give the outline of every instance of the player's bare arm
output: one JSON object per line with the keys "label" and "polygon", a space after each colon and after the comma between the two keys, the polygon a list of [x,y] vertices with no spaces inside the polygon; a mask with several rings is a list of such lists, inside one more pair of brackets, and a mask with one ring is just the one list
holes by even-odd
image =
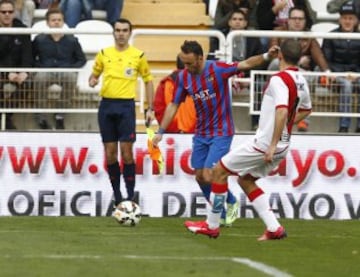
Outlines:
{"label": "player's bare arm", "polygon": [[288,116],[288,110],[286,107],[276,108],[274,130],[271,142],[266,152],[265,153],[264,158],[265,162],[272,162],[274,153],[275,153],[277,145],[281,137],[283,131],[285,127]]}
{"label": "player's bare arm", "polygon": [[148,107],[145,117],[146,122],[147,122],[151,123],[154,118],[153,109],[153,104],[152,106],[154,94],[154,88],[153,81],[149,81],[145,83],[145,90],[147,99]]}
{"label": "player's bare arm", "polygon": [[295,117],[294,122],[296,124],[302,120],[304,119],[311,114],[311,110],[300,110],[302,111],[298,111]]}
{"label": "player's bare arm", "polygon": [[161,140],[163,134],[173,119],[178,109],[179,105],[174,103],[169,103],[171,104],[168,104],[165,111],[164,116],[160,125],[159,129],[157,133],[154,137],[152,141],[154,145],[156,147]]}
{"label": "player's bare arm", "polygon": [[259,55],[253,56],[245,60],[238,63],[238,70],[240,71],[244,71],[249,70],[253,68],[263,64],[263,63],[268,61],[277,57],[280,48],[278,47],[280,46],[274,45],[267,51],[269,52]]}

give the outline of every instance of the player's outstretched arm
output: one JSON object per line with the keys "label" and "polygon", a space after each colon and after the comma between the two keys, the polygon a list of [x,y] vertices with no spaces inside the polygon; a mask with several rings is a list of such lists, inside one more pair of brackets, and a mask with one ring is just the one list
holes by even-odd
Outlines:
{"label": "player's outstretched arm", "polygon": [[263,64],[264,63],[269,61],[272,59],[277,57],[279,49],[280,49],[279,46],[275,45],[271,47],[268,52],[260,55],[253,56],[245,60],[238,63],[238,70],[241,71],[246,71],[256,67]]}
{"label": "player's outstretched arm", "polygon": [[159,130],[158,131],[154,137],[152,141],[154,145],[154,146],[158,146],[158,144],[161,140],[162,138],[162,136],[165,132],[165,131],[173,119],[178,109],[178,104],[173,103],[169,103],[171,104],[168,104],[165,111],[164,116],[160,124]]}

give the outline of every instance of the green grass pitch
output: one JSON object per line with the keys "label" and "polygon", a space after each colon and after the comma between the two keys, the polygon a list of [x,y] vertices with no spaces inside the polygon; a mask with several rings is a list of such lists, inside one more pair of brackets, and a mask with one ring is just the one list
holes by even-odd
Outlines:
{"label": "green grass pitch", "polygon": [[158,277],[163,276],[275,276],[360,276],[360,221],[298,220],[281,220],[288,233],[288,238],[278,241],[257,242],[256,238],[263,232],[264,227],[260,219],[238,219],[231,228],[222,228],[220,238],[213,239],[188,232],[183,226],[184,218],[143,218],[139,226],[133,227],[122,227],[109,217],[0,217],[0,276],[67,276],[140,276]]}

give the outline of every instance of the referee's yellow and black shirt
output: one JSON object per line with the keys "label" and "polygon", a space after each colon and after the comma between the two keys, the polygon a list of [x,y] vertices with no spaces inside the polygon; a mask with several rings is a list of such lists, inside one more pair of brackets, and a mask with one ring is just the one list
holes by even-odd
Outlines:
{"label": "referee's yellow and black shirt", "polygon": [[151,75],[149,65],[143,52],[133,46],[129,46],[126,50],[122,51],[118,50],[113,46],[101,50],[96,56],[93,68],[93,74],[98,77],[102,72],[102,87],[100,91],[100,96],[105,98],[118,99],[134,99],[136,95],[137,76],[141,76],[144,82],[147,82],[153,80],[153,76]]}

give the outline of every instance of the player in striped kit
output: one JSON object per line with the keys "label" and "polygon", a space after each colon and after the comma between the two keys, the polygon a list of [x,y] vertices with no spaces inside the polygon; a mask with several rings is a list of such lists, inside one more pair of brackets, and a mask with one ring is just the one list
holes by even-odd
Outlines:
{"label": "player in striped kit", "polygon": [[[209,200],[211,190],[212,168],[220,159],[224,155],[229,151],[234,132],[234,124],[232,114],[232,107],[228,79],[241,71],[248,70],[264,63],[264,62],[277,55],[277,47],[271,48],[268,53],[252,57],[244,61],[227,64],[223,62],[211,61],[206,61],[204,57],[203,50],[200,44],[195,41],[185,41],[181,48],[180,58],[186,68],[180,72],[176,81],[176,92],[172,103],[168,105],[156,136],[152,139],[155,146],[162,140],[162,135],[170,123],[176,112],[180,103],[184,101],[188,94],[194,100],[197,118],[195,132],[193,139],[193,149],[191,160],[191,164],[195,171],[196,179],[206,199]],[[231,225],[233,221],[237,218],[239,205],[232,193],[227,190],[227,211],[225,219],[225,225]],[[222,214],[224,211],[224,202],[221,208]]]}
{"label": "player in striped kit", "polygon": [[298,41],[293,39],[287,39],[281,45],[278,57],[280,61],[280,72],[272,76],[264,90],[260,114],[259,126],[254,138],[233,149],[222,158],[213,169],[212,187],[210,197],[211,208],[208,212],[207,220],[195,222],[191,221],[186,222],[187,229],[194,233],[206,235],[215,238],[219,236],[219,216],[228,188],[227,177],[232,174],[239,175],[238,182],[241,188],[247,195],[253,206],[267,227],[263,235],[257,239],[260,241],[286,238],[285,228],[281,226],[269,205],[268,199],[261,188],[257,186],[256,181],[260,178],[267,176],[271,170],[278,166],[281,160],[286,156],[290,143],[292,126],[310,114],[312,106],[307,82],[296,66],[301,54],[301,47]]}

